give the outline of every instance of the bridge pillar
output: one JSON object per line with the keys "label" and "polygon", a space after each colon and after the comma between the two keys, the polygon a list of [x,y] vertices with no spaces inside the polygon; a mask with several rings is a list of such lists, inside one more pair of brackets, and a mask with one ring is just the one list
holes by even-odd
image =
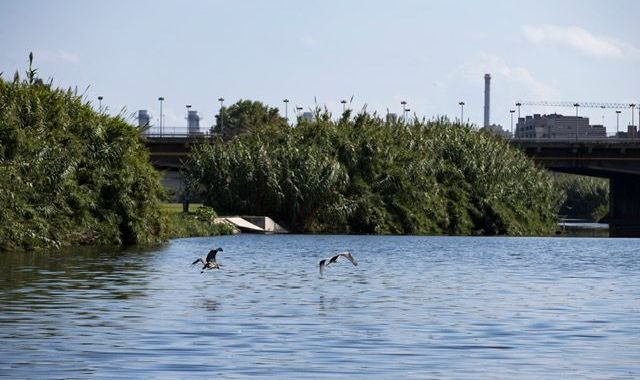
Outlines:
{"label": "bridge pillar", "polygon": [[640,176],[628,174],[615,174],[610,177],[610,198],[609,229],[611,237],[640,237]]}

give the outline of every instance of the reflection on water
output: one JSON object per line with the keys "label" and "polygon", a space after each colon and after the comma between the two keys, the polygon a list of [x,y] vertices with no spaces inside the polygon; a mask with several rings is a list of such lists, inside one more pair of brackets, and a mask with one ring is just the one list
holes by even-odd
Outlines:
{"label": "reflection on water", "polygon": [[[615,239],[566,239],[334,236],[262,236],[243,235],[214,238],[180,239],[161,249],[146,251],[121,251],[110,249],[90,249],[51,253],[3,254],[0,258],[0,373],[9,378],[119,378],[241,378],[252,377],[275,378],[487,378],[636,378],[640,376],[640,254],[636,240]],[[223,270],[203,272],[189,264],[214,246],[224,246]],[[360,265],[356,268],[345,262],[332,266],[319,278],[317,260],[342,250],[352,250]]]}

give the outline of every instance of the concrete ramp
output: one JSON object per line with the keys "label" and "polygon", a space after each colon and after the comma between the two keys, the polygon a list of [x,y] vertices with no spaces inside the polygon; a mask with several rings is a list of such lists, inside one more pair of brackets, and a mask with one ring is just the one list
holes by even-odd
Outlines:
{"label": "concrete ramp", "polygon": [[288,231],[283,228],[271,219],[271,218],[263,216],[226,216],[217,218],[214,222],[223,223],[227,223],[231,224],[237,228],[242,232],[253,233],[260,233],[264,234],[271,233],[288,233]]}

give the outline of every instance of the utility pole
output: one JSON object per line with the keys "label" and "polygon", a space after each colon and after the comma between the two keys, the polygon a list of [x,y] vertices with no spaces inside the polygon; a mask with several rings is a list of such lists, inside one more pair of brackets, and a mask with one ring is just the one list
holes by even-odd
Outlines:
{"label": "utility pole", "polygon": [[463,114],[465,102],[461,101],[457,104],[459,104],[461,108],[461,112],[460,123],[461,125],[464,124],[464,112]]}

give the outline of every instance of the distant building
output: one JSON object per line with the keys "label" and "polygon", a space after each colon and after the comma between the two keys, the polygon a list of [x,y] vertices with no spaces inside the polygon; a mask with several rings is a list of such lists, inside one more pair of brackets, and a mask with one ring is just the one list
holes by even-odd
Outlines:
{"label": "distant building", "polygon": [[575,138],[576,136],[584,138],[586,137],[593,138],[606,138],[606,128],[601,125],[589,125],[589,119],[585,117],[567,116],[553,113],[549,115],[534,114],[533,116],[527,116],[518,120],[515,133],[515,138]]}
{"label": "distant building", "polygon": [[306,121],[311,122],[314,120],[314,114],[311,112],[306,112],[302,113],[301,119]]}
{"label": "distant building", "polygon": [[187,122],[188,134],[191,135],[195,135],[200,134],[200,130],[199,125],[200,118],[198,114],[198,111],[192,110],[188,110]]}
{"label": "distant building", "polygon": [[502,129],[504,128],[500,125],[494,124],[488,125],[490,126],[480,128],[481,131],[486,131],[499,136],[506,138],[511,138],[511,134],[509,131]]}
{"label": "distant building", "polygon": [[386,118],[386,122],[389,123],[393,124],[397,122],[398,121],[398,117],[396,113],[387,113]]}
{"label": "distant building", "polygon": [[145,130],[149,128],[150,124],[150,115],[149,115],[147,110],[140,110],[139,109],[137,118],[138,120],[138,127]]}
{"label": "distant building", "polygon": [[636,126],[634,125],[628,125],[627,130],[627,132],[617,132],[616,135],[617,138],[638,138],[638,131]]}

